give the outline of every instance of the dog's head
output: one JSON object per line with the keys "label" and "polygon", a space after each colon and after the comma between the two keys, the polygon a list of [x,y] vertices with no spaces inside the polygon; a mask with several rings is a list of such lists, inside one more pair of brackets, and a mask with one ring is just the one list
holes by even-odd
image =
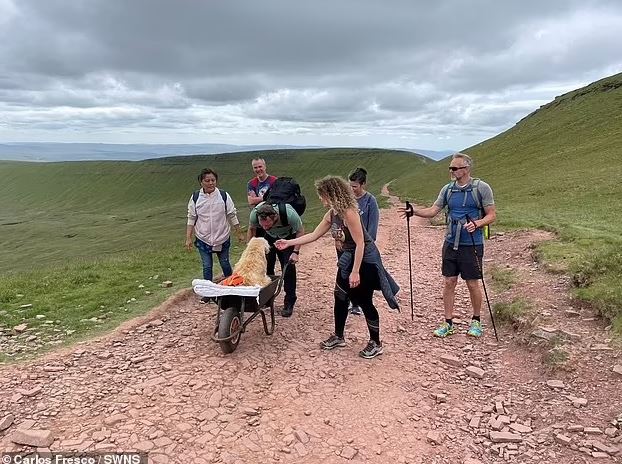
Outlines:
{"label": "dog's head", "polygon": [[254,254],[263,251],[264,254],[268,254],[270,250],[270,246],[265,238],[258,237],[254,237],[250,239],[247,245],[246,249]]}

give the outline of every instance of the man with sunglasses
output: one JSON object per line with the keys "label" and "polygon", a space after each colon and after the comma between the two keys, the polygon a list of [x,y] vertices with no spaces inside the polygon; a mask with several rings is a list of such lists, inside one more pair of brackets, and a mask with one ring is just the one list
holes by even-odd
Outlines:
{"label": "man with sunglasses", "polygon": [[482,294],[479,282],[481,275],[476,258],[483,264],[483,227],[496,221],[496,209],[491,187],[483,181],[471,177],[472,160],[467,154],[455,153],[452,157],[449,168],[452,181],[443,187],[433,205],[427,208],[413,209],[400,208],[402,215],[413,215],[428,218],[434,217],[447,206],[448,226],[442,252],[442,274],[444,278],[443,301],[444,305],[445,321],[433,332],[435,336],[444,337],[454,334],[456,330],[453,323],[455,292],[458,276],[465,280],[468,289],[473,310],[473,315],[467,334],[479,338],[483,332],[480,319],[480,314],[482,303]]}
{"label": "man with sunglasses", "polygon": [[299,247],[292,247],[282,250],[278,250],[273,246],[277,239],[292,239],[304,235],[304,230],[301,218],[291,205],[284,203],[274,205],[266,202],[261,202],[251,211],[247,236],[248,240],[253,237],[257,236],[257,230],[265,231],[264,237],[272,247],[267,257],[267,267],[269,273],[273,272],[277,256],[282,270],[288,262],[283,281],[285,295],[284,300],[284,306],[281,312],[282,317],[290,317],[293,313],[293,309],[297,298],[296,293],[296,265],[299,254]]}

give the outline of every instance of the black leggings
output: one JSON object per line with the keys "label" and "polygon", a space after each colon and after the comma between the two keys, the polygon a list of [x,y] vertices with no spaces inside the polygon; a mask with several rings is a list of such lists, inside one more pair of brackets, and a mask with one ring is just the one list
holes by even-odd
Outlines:
{"label": "black leggings", "polygon": [[341,270],[337,269],[337,274],[334,292],[335,301],[334,306],[335,334],[343,339],[346,322],[349,313],[348,308],[348,301],[352,301],[352,305],[360,306],[365,316],[371,340],[380,343],[379,332],[379,314],[373,303],[373,295],[374,289],[379,288],[377,269],[375,265],[367,263],[361,263],[360,274],[361,283],[356,287],[350,288],[349,283],[349,279],[344,279],[341,274]]}

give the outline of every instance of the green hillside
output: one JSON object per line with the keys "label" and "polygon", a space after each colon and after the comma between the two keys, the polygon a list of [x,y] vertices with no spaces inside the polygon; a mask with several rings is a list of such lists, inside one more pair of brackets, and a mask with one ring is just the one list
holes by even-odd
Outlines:
{"label": "green hillside", "polygon": [[[313,187],[314,180],[328,174],[345,175],[358,165],[366,166],[370,174],[370,190],[377,193],[382,185],[398,177],[405,171],[430,163],[428,159],[404,152],[367,149],[331,149],[327,150],[294,150],[218,155],[175,157],[137,162],[86,162],[34,163],[0,162],[0,231],[4,243],[0,250],[0,331],[24,322],[41,333],[40,340],[45,341],[56,333],[66,334],[64,342],[109,329],[123,320],[143,312],[156,305],[177,289],[190,286],[191,279],[201,276],[199,253],[188,253],[184,248],[187,203],[192,191],[199,187],[195,178],[202,168],[211,167],[219,173],[220,185],[233,196],[242,225],[248,222],[249,209],[246,203],[246,183],[252,175],[251,159],[258,156],[265,157],[270,174],[295,176],[309,201],[304,224],[310,229],[316,225],[323,211]],[[173,288],[164,288],[159,285],[166,280],[173,280]],[[236,245],[233,250],[233,259],[241,251]]]}
{"label": "green hillside", "polygon": [[[611,318],[622,311],[622,220],[619,213],[619,180],[615,176],[616,163],[622,161],[622,74],[617,74],[561,96],[524,118],[508,131],[466,150],[475,160],[475,176],[483,178],[492,185],[496,197],[499,224],[511,227],[538,227],[557,231],[560,240],[542,247],[541,252],[554,266],[571,272],[579,288],[578,295],[592,302]],[[427,204],[434,200],[441,185],[448,180],[447,161],[443,161],[401,177],[393,186],[398,193]],[[622,318],[617,318],[616,327],[622,331]]]}
{"label": "green hillside", "polygon": [[[252,175],[251,160],[257,153],[162,158],[139,162],[86,162],[30,163],[0,162],[0,172],[3,182],[0,186],[0,228],[5,246],[0,250],[0,274],[56,265],[79,258],[84,259],[106,255],[117,255],[140,248],[160,248],[167,245],[181,244],[184,238],[186,207],[190,194],[198,187],[196,176],[203,167],[213,167],[219,174],[221,187],[230,192],[243,218],[247,216],[246,183]],[[292,175],[298,179],[309,202],[309,211],[306,216],[311,220],[319,213],[320,206],[313,189],[313,180],[327,174],[346,174],[359,164],[367,167],[370,173],[370,189],[378,191],[381,185],[400,175],[404,170],[426,162],[424,158],[402,152],[362,149],[336,149],[332,150],[298,150],[262,152],[270,173]]]}

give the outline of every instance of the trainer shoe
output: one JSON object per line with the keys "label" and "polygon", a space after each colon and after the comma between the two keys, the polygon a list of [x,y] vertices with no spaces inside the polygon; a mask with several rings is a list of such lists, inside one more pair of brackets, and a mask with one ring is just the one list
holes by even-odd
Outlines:
{"label": "trainer shoe", "polygon": [[201,303],[204,304],[215,303],[216,301],[216,299],[212,297],[202,297],[200,300]]}
{"label": "trainer shoe", "polygon": [[364,357],[362,358],[370,359],[382,354],[383,353],[382,342],[378,343],[371,339],[363,350],[359,352],[359,356]]}
{"label": "trainer shoe", "polygon": [[444,338],[455,333],[455,328],[453,324],[448,324],[447,322],[443,322],[435,331],[434,329],[433,335],[439,337]]}
{"label": "trainer shoe", "polygon": [[353,305],[350,309],[350,314],[357,315],[362,315],[363,313],[362,308],[361,310],[360,306]]}
{"label": "trainer shoe", "polygon": [[475,337],[481,337],[483,333],[483,329],[480,321],[475,320],[473,319],[470,324],[469,331],[468,329],[467,335]]}
{"label": "trainer shoe", "polygon": [[344,338],[336,336],[337,335],[333,334],[328,339],[321,342],[320,344],[321,348],[325,349],[326,350],[331,350],[335,348],[341,347],[345,347],[346,345]]}

